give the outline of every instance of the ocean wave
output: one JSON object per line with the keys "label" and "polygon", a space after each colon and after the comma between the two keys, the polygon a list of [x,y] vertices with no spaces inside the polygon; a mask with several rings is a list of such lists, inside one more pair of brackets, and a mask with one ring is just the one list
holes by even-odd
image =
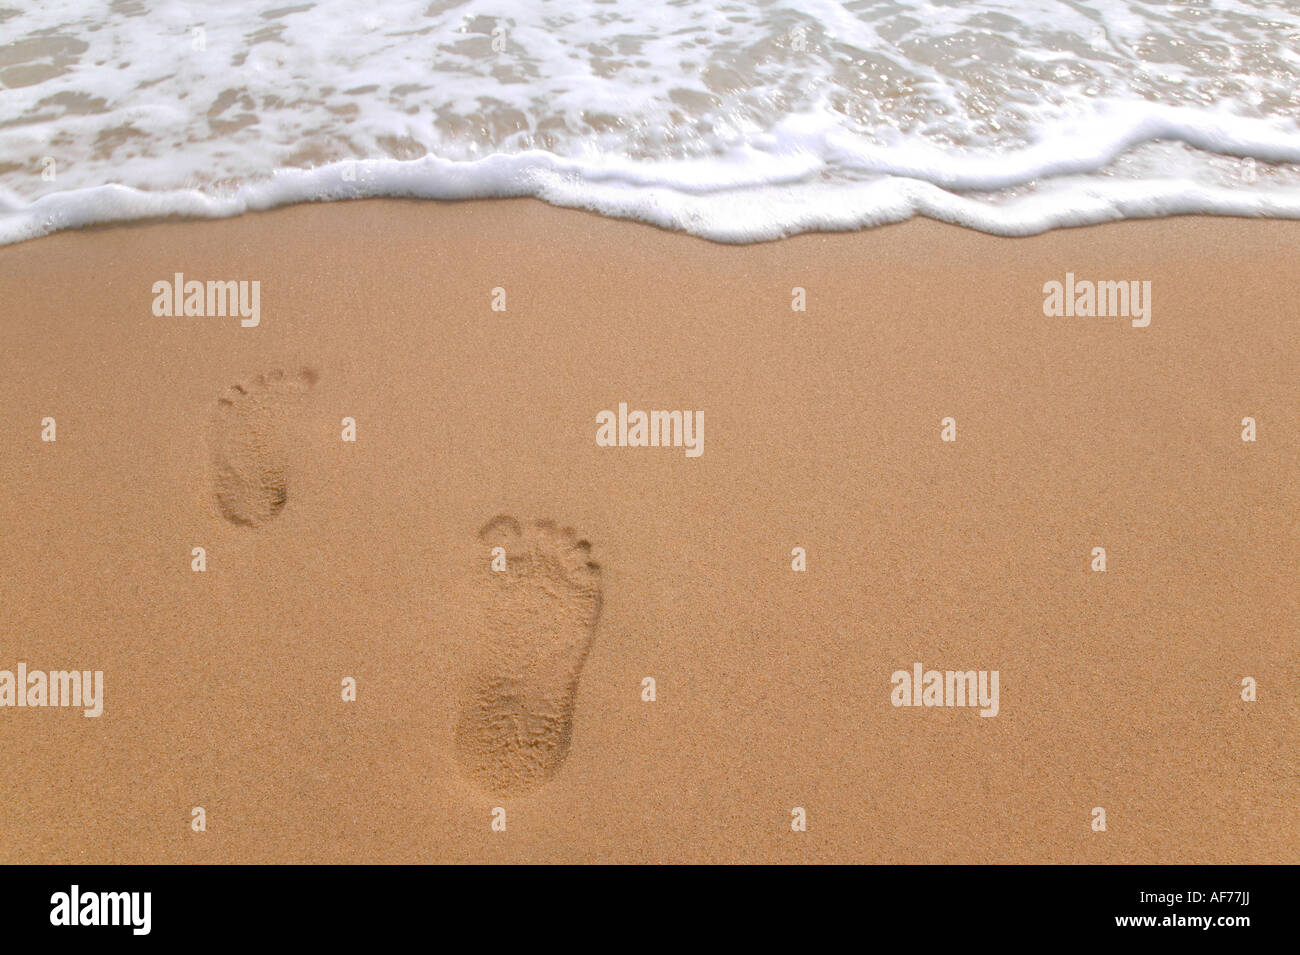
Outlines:
{"label": "ocean wave", "polygon": [[1300,15],[1278,4],[1236,0],[1209,5],[1106,0],[1084,5],[1038,0],[1007,2],[752,0],[727,4],[473,0],[390,0],[362,5],[336,0],[281,6],[250,0],[214,7],[118,0],[104,13],[64,0],[27,10],[0,10],[0,81],[8,109],[0,122],[0,244],[85,225],[168,216],[222,217],[294,203],[372,197],[459,199],[528,196],[734,243],[768,240],[804,231],[856,229],[923,215],[997,234],[1020,235],[1116,219],[1194,213],[1300,218]]}

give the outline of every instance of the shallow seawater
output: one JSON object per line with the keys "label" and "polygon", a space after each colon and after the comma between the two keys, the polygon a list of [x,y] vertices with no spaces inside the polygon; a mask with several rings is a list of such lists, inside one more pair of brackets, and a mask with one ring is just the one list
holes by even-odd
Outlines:
{"label": "shallow seawater", "polygon": [[724,241],[756,241],[813,229],[853,229],[922,214],[1001,234],[1025,234],[1069,224],[1193,212],[1300,217],[1300,11],[1292,4],[1239,0],[1173,2],[1022,0],[743,0],[668,0],[350,0],[237,0],[220,4],[118,0],[104,6],[56,0],[0,8],[0,243],[80,225],[164,214],[219,216],[299,201],[384,195],[444,198],[525,195],[677,228]]}

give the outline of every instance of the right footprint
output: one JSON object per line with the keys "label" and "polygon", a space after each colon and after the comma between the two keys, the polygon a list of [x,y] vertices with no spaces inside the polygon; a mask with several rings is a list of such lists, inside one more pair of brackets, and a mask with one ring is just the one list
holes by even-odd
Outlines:
{"label": "right footprint", "polygon": [[572,530],[544,520],[524,524],[504,515],[492,520],[478,535],[488,548],[504,548],[506,569],[492,570],[484,563],[483,657],[467,681],[455,735],[456,754],[463,772],[483,789],[497,794],[518,794],[537,789],[557,773],[570,747],[573,711],[580,672],[593,641],[601,607],[600,568],[590,560],[591,545]]}

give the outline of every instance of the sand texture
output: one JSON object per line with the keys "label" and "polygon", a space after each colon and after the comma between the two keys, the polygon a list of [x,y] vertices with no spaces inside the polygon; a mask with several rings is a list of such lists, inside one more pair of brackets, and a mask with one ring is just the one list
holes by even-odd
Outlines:
{"label": "sand texture", "polygon": [[[736,248],[522,200],[453,204],[389,201],[303,206],[220,221],[155,223],[63,233],[0,250],[0,668],[102,670],[103,715],[56,707],[0,707],[0,862],[1300,862],[1300,481],[1300,306],[1295,298],[1300,222],[1180,218],[1001,239],[927,221]],[[1085,278],[1151,281],[1151,320],[1044,315],[1044,282]],[[999,672],[999,710],[893,705],[892,674],[924,668]],[[702,411],[702,449],[599,446],[597,414],[627,408]],[[152,286],[173,278],[260,282],[260,318],[154,315]]]}

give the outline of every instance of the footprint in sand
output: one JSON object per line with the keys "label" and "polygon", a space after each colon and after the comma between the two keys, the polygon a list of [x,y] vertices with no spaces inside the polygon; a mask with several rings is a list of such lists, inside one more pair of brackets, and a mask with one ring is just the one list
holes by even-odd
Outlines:
{"label": "footprint in sand", "polygon": [[306,369],[293,376],[277,369],[250,381],[234,385],[218,400],[210,428],[211,469],[214,496],[220,515],[233,524],[257,528],[281,513],[288,500],[289,487],[287,442],[293,437],[288,425],[300,399],[315,385],[318,375]]}
{"label": "footprint in sand", "polygon": [[601,607],[600,568],[590,560],[591,545],[570,530],[542,520],[523,525],[508,516],[494,518],[479,534],[488,548],[504,547],[507,569],[495,572],[483,564],[482,659],[467,683],[455,735],[456,754],[463,772],[486,791],[502,794],[519,794],[538,788],[557,773],[569,751],[576,690],[581,670],[594,638]]}

